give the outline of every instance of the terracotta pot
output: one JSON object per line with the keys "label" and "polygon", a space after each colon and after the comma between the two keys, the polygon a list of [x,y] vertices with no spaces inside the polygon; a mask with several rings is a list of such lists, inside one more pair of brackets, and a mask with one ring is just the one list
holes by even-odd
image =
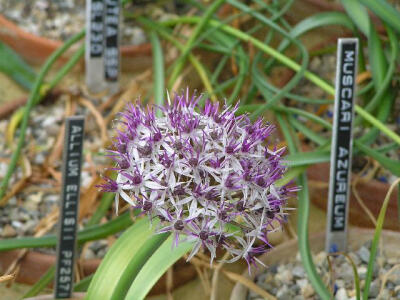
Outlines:
{"label": "terracotta pot", "polygon": [[[15,282],[33,285],[55,262],[55,256],[53,255],[46,254],[33,251],[29,251],[21,261],[20,268]],[[174,265],[173,287],[176,288],[185,284],[195,278],[196,272],[193,266],[182,259]],[[0,252],[0,274],[4,273],[10,264],[18,255],[19,251],[15,250],[14,251]],[[82,267],[83,277],[85,277],[95,272],[101,261],[100,259],[93,259],[89,260],[80,261],[81,267]],[[164,274],[150,292],[149,295],[156,295],[166,293],[166,275]]]}
{"label": "terracotta pot", "polygon": [[[290,10],[286,14],[292,24],[300,21],[307,17],[308,17],[317,13],[334,11],[343,12],[345,13],[345,10],[342,4],[337,2],[324,0],[299,0],[294,2]],[[376,15],[369,11],[368,12],[369,16],[375,25],[378,32],[382,33],[386,32],[384,28],[380,19]],[[318,29],[320,31],[325,30],[324,26]]]}
{"label": "terracotta pot", "polygon": [[[38,295],[38,296],[27,298],[24,299],[26,300],[53,300],[54,298],[54,296],[52,295]],[[67,299],[74,300],[84,299],[86,293],[73,293],[72,297],[70,298],[64,298],[67,300]]]}
{"label": "terracotta pot", "polygon": [[[327,209],[328,189],[330,167],[330,163],[322,163],[309,167],[307,174],[310,181],[309,185],[311,201],[320,208],[325,210]],[[358,182],[356,186],[357,192],[364,203],[377,219],[381,206],[390,186],[388,183],[381,182],[373,179],[367,182]],[[360,227],[374,227],[374,226],[358,202],[352,190],[351,189],[350,199],[349,222]],[[392,230],[400,231],[400,226],[397,214],[397,200],[398,188],[396,187],[390,198],[390,199],[386,213],[384,228]]]}
{"label": "terracotta pot", "polygon": [[[284,243],[278,246],[268,253],[263,255],[259,258],[266,266],[280,263],[284,263],[294,258],[298,251],[298,244],[296,239]],[[385,246],[384,249],[386,257],[398,257],[400,254],[400,248],[397,246],[400,245],[400,234],[396,232],[384,230],[382,233],[381,238]],[[369,229],[354,228],[350,228],[348,241],[350,249],[356,249],[366,242],[373,239],[374,231]],[[319,252],[324,250],[325,244],[325,232],[321,232],[313,235],[309,238],[309,243],[313,252]],[[237,283],[233,289],[231,295],[230,300],[244,300],[247,298],[248,290],[246,287],[239,283]],[[252,280],[265,270],[264,268],[255,268],[254,265],[251,269],[251,274],[250,276],[247,269],[241,274],[245,277]]]}
{"label": "terracotta pot", "polygon": [[[20,28],[15,24],[0,14],[0,40],[12,48],[30,63],[37,64],[42,64],[50,54],[62,45],[62,41],[47,39],[49,38],[40,37],[25,31]],[[151,44],[147,43],[142,45],[132,46],[122,46],[121,49],[122,61],[121,66],[125,69],[135,66],[135,69],[141,69],[145,64],[148,65],[151,60],[150,53],[151,55]],[[134,61],[131,60],[135,57]]]}

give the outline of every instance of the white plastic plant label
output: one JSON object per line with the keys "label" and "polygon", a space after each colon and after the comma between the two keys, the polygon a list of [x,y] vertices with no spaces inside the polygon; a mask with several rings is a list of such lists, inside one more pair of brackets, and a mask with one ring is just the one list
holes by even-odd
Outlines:
{"label": "white plastic plant label", "polygon": [[103,61],[104,55],[104,27],[105,5],[105,0],[87,0],[86,3],[86,47],[85,54],[86,82],[89,92],[98,93],[106,89],[104,75],[104,65]]}
{"label": "white plastic plant label", "polygon": [[104,64],[104,72],[105,80],[107,84],[107,88],[110,93],[115,93],[118,89],[118,84],[120,68],[120,55],[119,44],[120,14],[120,0],[105,0],[105,41]]}

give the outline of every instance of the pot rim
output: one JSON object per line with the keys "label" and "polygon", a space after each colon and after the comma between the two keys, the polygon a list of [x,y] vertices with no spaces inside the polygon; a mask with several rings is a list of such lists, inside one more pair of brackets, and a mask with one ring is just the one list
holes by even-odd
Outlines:
{"label": "pot rim", "polygon": [[[291,251],[292,255],[285,258],[290,258],[297,254],[298,250],[297,238],[282,243],[280,244],[268,253],[263,254],[259,259],[264,262],[269,258],[273,257],[274,253],[288,252],[291,248],[296,251]],[[366,240],[372,239],[375,231],[374,229],[370,229],[357,227],[350,227],[348,232],[349,236],[349,241],[355,241],[354,237],[368,237]],[[247,296],[248,290],[246,287],[238,282],[235,285],[231,293],[230,300],[245,300]],[[241,275],[246,278],[252,281],[261,273],[265,271],[263,268],[256,268],[255,266],[251,266],[251,276],[246,269]],[[315,249],[316,244],[311,241],[323,241],[326,234],[325,232],[318,232],[311,235],[309,239],[310,244],[313,252],[316,250],[320,251],[320,249]],[[400,233],[395,231],[389,230],[382,230],[381,238],[392,239],[397,240],[400,244]],[[275,262],[284,261],[284,259],[280,259],[275,260]],[[361,244],[365,240],[361,239]],[[397,250],[399,253],[400,251],[398,248]]]}
{"label": "pot rim", "polygon": [[[3,27],[0,31],[0,35],[7,36],[11,38],[21,38],[32,43],[38,44],[36,46],[43,47],[54,48],[54,50],[62,45],[63,41],[59,40],[55,40],[45,37],[34,34],[22,29],[19,25],[12,21],[3,14],[0,13],[0,22]],[[133,56],[142,54],[143,55],[147,55],[151,53],[151,43],[145,43],[138,45],[121,45],[120,51],[123,56]],[[7,42],[0,38],[4,43],[9,44]]]}
{"label": "pot rim", "polygon": [[[47,294],[43,295],[38,295],[33,297],[27,298],[24,299],[26,300],[52,300],[54,299],[54,295],[52,294]],[[81,292],[74,292],[73,294],[72,292],[71,298],[67,298],[66,300],[68,299],[73,300],[83,299],[86,294],[87,293]]]}

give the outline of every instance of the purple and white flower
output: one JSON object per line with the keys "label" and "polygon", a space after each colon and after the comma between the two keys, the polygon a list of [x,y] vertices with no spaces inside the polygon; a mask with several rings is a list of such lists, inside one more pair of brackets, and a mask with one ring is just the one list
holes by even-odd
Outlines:
{"label": "purple and white flower", "polygon": [[[298,189],[290,185],[279,186],[275,182],[282,177],[286,169],[282,164],[283,148],[270,147],[269,137],[274,129],[273,125],[263,123],[261,118],[252,124],[247,115],[235,116],[238,106],[231,107],[225,105],[220,109],[218,104],[207,100],[203,109],[198,104],[201,96],[191,95],[187,92],[176,96],[171,100],[168,94],[168,103],[162,107],[151,107],[143,108],[139,105],[129,104],[125,112],[121,113],[120,123],[123,128],[118,131],[110,155],[116,163],[117,179],[113,180],[107,177],[102,190],[116,193],[116,208],[120,197],[133,207],[139,209],[150,218],[158,217],[161,221],[157,232],[172,232],[175,237],[175,245],[184,239],[195,242],[189,258],[193,257],[201,248],[209,250],[213,261],[218,247],[225,248],[231,255],[230,262],[243,258],[250,264],[258,261],[256,257],[271,248],[267,235],[275,230],[285,219],[284,207],[287,201]],[[160,118],[155,115],[156,109],[161,111]]]}

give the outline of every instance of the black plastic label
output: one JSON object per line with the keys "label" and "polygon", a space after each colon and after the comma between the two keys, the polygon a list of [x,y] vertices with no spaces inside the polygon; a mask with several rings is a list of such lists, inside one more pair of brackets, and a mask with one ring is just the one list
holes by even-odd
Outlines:
{"label": "black plastic label", "polygon": [[107,81],[113,82],[118,80],[119,70],[119,12],[120,14],[119,0],[105,0],[106,5],[105,20],[105,48],[104,59],[105,77]]}
{"label": "black plastic label", "polygon": [[104,25],[103,20],[104,22],[105,5],[103,0],[91,0],[90,7],[90,57],[100,57],[103,55],[104,47]]}
{"label": "black plastic label", "polygon": [[63,169],[62,192],[62,197],[60,211],[59,232],[57,250],[57,266],[55,280],[55,298],[70,298],[73,286],[74,263],[76,240],[76,233],[78,218],[78,213],[80,189],[80,180],[82,157],[82,153],[84,126],[84,121],[83,117],[71,117],[66,120],[65,139],[63,157]]}
{"label": "black plastic label", "polygon": [[333,168],[333,172],[331,172],[331,227],[331,231],[344,231],[347,222],[346,217],[346,209],[349,196],[349,178],[351,169],[352,137],[352,127],[354,104],[354,86],[356,73],[357,57],[357,46],[356,42],[347,42],[343,43],[339,43],[339,58],[340,60],[337,78],[336,94],[335,113],[335,118],[332,147],[333,155],[331,161],[331,168]]}

